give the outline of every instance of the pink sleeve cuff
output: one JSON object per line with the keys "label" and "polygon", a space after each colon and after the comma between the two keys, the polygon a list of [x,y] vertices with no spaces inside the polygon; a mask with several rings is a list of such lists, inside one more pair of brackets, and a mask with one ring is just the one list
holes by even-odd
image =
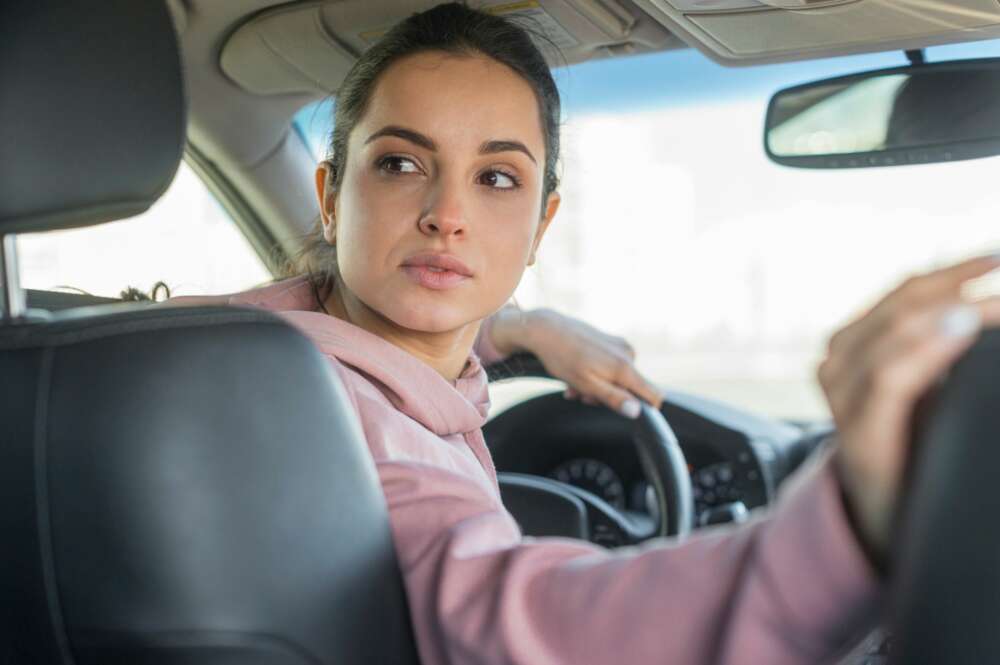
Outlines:
{"label": "pink sleeve cuff", "polygon": [[[506,356],[501,354],[493,342],[492,337],[492,332],[493,326],[500,310],[485,319],[482,323],[473,347],[473,353],[479,357],[481,363],[484,367],[503,360]],[[505,308],[509,307],[513,307],[513,305],[506,305]]]}

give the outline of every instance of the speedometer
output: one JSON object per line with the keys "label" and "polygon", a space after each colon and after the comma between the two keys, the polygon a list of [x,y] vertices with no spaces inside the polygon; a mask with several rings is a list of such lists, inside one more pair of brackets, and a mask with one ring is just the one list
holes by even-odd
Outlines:
{"label": "speedometer", "polygon": [[598,496],[612,506],[620,510],[625,510],[625,497],[624,486],[620,478],[610,466],[598,460],[587,458],[576,458],[561,464],[551,471],[549,477],[588,491]]}

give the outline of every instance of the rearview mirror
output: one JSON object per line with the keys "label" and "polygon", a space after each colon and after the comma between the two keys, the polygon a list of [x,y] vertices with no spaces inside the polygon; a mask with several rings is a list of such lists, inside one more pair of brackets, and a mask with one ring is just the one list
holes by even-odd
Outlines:
{"label": "rearview mirror", "polygon": [[972,159],[1000,154],[1000,57],[909,66],[868,72],[814,82],[781,90],[772,97],[767,113],[765,127],[765,148],[770,159],[782,165],[807,168],[848,168],[901,165]]}

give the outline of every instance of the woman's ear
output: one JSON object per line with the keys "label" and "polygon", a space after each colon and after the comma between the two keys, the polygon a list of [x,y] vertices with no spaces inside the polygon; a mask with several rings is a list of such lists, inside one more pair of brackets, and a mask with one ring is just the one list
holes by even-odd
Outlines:
{"label": "woman's ear", "polygon": [[315,183],[320,212],[320,216],[323,227],[324,237],[330,245],[335,244],[336,236],[336,205],[335,174],[333,165],[327,159],[318,164],[315,174]]}
{"label": "woman's ear", "polygon": [[535,234],[527,264],[529,266],[535,264],[537,250],[542,238],[558,209],[561,201],[560,195],[556,192],[551,192],[548,197],[545,212],[541,219]]}

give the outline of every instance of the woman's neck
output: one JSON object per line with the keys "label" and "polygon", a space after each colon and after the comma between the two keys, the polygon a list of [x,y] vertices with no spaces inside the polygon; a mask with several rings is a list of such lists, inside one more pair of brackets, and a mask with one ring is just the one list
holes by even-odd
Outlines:
{"label": "woman's neck", "polygon": [[468,324],[461,329],[439,333],[431,333],[403,328],[366,305],[338,281],[333,286],[323,305],[328,314],[349,322],[397,346],[430,366],[449,382],[454,382],[464,369],[478,332],[479,324]]}

